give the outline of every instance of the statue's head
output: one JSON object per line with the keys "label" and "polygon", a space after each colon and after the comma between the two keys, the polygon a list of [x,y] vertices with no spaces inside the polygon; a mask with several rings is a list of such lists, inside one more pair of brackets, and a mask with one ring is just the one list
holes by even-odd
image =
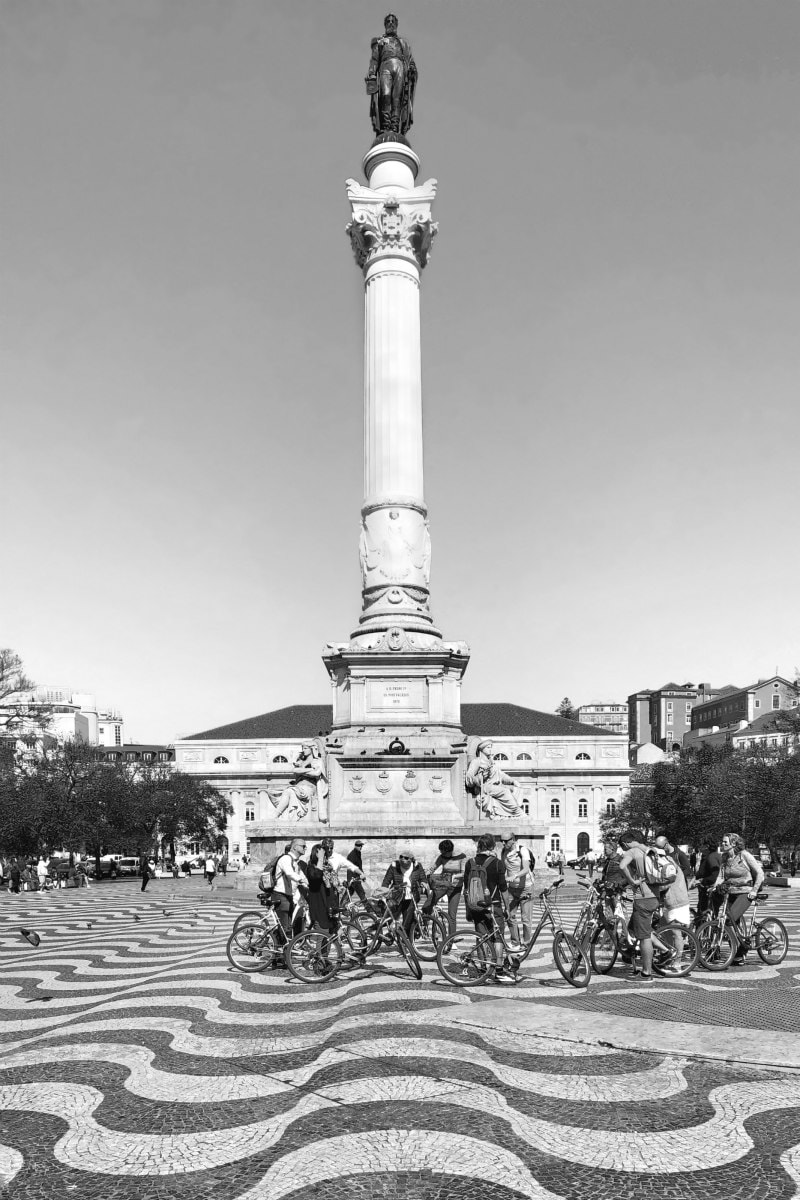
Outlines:
{"label": "statue's head", "polygon": [[392,13],[386,15],[384,22],[385,30],[386,34],[394,34],[397,32],[398,24],[398,19],[396,15]]}

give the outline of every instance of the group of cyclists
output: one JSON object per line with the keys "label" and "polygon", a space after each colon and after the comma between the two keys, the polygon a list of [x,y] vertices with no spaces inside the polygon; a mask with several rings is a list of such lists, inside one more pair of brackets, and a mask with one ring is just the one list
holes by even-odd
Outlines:
{"label": "group of cyclists", "polygon": [[[653,979],[653,953],[663,961],[665,949],[681,947],[681,930],[690,930],[715,912],[725,892],[728,920],[740,933],[733,962],[740,962],[748,949],[742,918],[765,880],[761,862],[747,851],[739,834],[726,834],[719,846],[708,846],[695,872],[687,855],[663,834],[649,840],[640,830],[630,829],[615,841],[607,840],[597,866],[595,888],[625,916],[623,936],[618,939],[622,958],[631,968],[626,978],[635,983],[647,983]],[[510,830],[497,839],[488,833],[481,836],[472,855],[456,851],[452,839],[441,840],[435,860],[426,869],[409,846],[401,846],[382,877],[381,889],[412,945],[414,926],[435,911],[442,938],[455,939],[461,902],[478,940],[486,948],[485,979],[500,985],[517,983],[519,975],[508,963],[524,960],[532,941],[535,857]],[[333,839],[326,837],[313,844],[298,836],[267,867],[261,878],[261,890],[268,896],[286,943],[307,928],[329,937],[336,935],[342,907],[355,898],[366,901],[361,839],[345,856],[335,849]],[[698,891],[696,913],[691,911],[689,889],[696,884]],[[659,937],[660,928],[669,928],[670,938]]]}

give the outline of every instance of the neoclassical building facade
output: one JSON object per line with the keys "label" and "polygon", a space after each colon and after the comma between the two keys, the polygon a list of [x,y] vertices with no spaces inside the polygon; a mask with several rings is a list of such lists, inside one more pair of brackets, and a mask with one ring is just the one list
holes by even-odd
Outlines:
{"label": "neoclassical building facade", "polygon": [[[439,840],[447,836],[467,850],[484,831],[500,834],[511,827],[541,860],[547,850],[561,850],[570,859],[598,846],[601,819],[620,800],[628,785],[627,737],[520,706],[500,704],[461,704],[461,736],[432,738],[425,731],[388,725],[373,747],[352,757],[331,728],[331,706],[299,704],[191,735],[175,742],[176,768],[212,782],[233,804],[228,833],[230,855],[267,853],[298,832],[307,837],[333,836],[341,844],[364,838],[375,861],[389,861],[399,843],[410,844],[421,858],[434,857]],[[518,812],[502,819],[484,812],[465,784],[468,766],[479,742],[491,740],[491,755],[512,782]],[[287,796],[304,772],[295,765],[308,745],[323,774],[317,785],[306,784],[306,801],[288,802]]]}

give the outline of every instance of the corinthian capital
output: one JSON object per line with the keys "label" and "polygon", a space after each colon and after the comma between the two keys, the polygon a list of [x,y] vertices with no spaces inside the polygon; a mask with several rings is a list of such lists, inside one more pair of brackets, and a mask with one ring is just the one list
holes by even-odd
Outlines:
{"label": "corinthian capital", "polygon": [[432,180],[407,192],[391,193],[377,192],[348,179],[347,186],[353,216],[346,228],[358,264],[362,269],[378,258],[388,256],[406,257],[414,261],[421,270],[427,264],[432,241],[438,230],[438,224],[431,219],[431,206],[436,190],[436,181]]}

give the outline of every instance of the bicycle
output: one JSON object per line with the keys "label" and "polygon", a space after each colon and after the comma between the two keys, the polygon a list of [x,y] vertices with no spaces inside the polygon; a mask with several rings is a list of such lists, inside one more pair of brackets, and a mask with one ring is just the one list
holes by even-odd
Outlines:
{"label": "bicycle", "polygon": [[422,908],[416,898],[412,897],[414,913],[408,932],[418,958],[423,961],[432,962],[436,960],[438,948],[448,936],[448,926],[445,918],[436,905],[427,911]]}
{"label": "bicycle", "polygon": [[245,913],[238,918],[226,945],[226,954],[231,965],[239,971],[254,973],[277,967],[285,961],[285,951],[289,940],[279,920],[273,903],[267,900],[264,913]]}
{"label": "bicycle", "polygon": [[[600,974],[607,974],[613,968],[620,950],[619,935],[615,926],[616,908],[608,917],[606,907],[611,898],[601,879],[587,881],[579,877],[577,881],[580,886],[587,888],[587,894],[579,914],[572,936],[588,956],[592,970]],[[625,921],[625,933],[628,925]]]}
{"label": "bicycle", "polygon": [[724,971],[732,962],[740,947],[745,954],[754,943],[759,957],[769,965],[776,965],[782,961],[788,951],[788,934],[784,925],[775,917],[756,922],[757,906],[769,899],[765,893],[759,892],[754,901],[749,916],[743,917],[741,930],[737,930],[728,915],[730,893],[727,888],[721,888],[723,895],[716,913],[705,912],[697,929],[701,965],[712,971]]}
{"label": "bicycle", "polygon": [[[352,915],[344,923],[334,918],[335,929],[330,933],[312,929],[304,931],[291,940],[285,951],[285,961],[291,973],[302,982],[316,984],[331,981],[346,964],[364,966],[367,957],[381,945],[396,946],[416,980],[422,979],[422,968],[414,947],[391,908],[386,895],[377,894],[362,904],[373,923],[366,927],[359,916]],[[351,938],[357,942],[358,950],[353,950]],[[348,948],[343,947],[343,938]]]}
{"label": "bicycle", "polygon": [[[495,943],[500,941],[504,948],[503,967],[516,981],[520,967],[530,953],[544,928],[548,927],[554,931],[553,953],[556,966],[568,983],[575,987],[586,987],[592,970],[583,950],[570,944],[570,937],[564,929],[557,907],[549,898],[564,882],[561,876],[537,896],[543,913],[529,940],[518,949],[509,945],[491,907],[487,912],[493,928],[483,935],[457,932],[440,945],[437,954],[437,966],[445,979],[457,986],[475,986],[486,982],[496,968]],[[555,944],[560,938],[558,950]]]}

